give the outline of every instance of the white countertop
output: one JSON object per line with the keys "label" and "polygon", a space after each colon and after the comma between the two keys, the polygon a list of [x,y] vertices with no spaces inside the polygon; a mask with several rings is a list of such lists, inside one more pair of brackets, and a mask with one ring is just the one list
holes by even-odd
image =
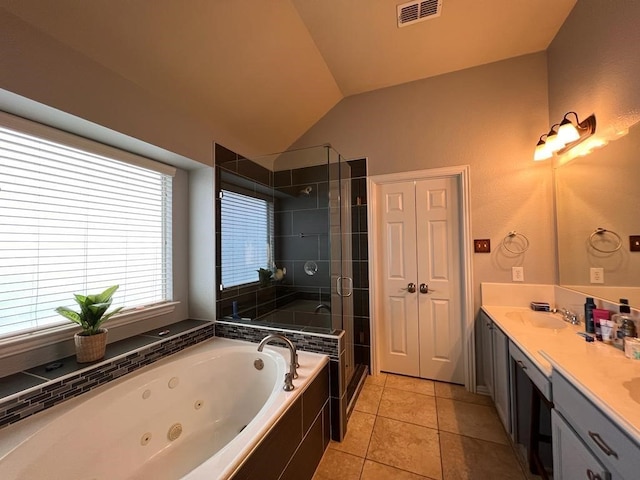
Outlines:
{"label": "white countertop", "polygon": [[624,430],[640,446],[640,361],[626,358],[623,352],[610,345],[595,341],[591,343],[575,332],[584,331],[584,325],[570,325],[558,330],[532,327],[515,318],[508,317],[507,312],[531,312],[529,308],[494,306],[481,307],[501,329],[539,368],[549,378],[553,368],[574,384],[581,392]]}

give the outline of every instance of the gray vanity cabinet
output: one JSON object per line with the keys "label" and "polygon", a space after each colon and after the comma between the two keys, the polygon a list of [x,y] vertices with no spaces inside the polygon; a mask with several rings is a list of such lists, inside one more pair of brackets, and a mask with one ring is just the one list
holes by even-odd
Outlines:
{"label": "gray vanity cabinet", "polygon": [[509,342],[507,337],[484,312],[481,312],[480,317],[482,324],[483,366],[483,380],[491,395],[495,405],[498,414],[507,432],[511,435],[510,380],[509,357]]}
{"label": "gray vanity cabinet", "polygon": [[610,476],[606,469],[584,444],[573,430],[557,412],[553,409],[552,414],[553,457],[554,473],[554,479],[563,480],[609,480]]}
{"label": "gray vanity cabinet", "polygon": [[[565,429],[560,431],[560,435],[568,436],[567,430],[573,433],[589,454],[590,459],[579,459],[582,463],[574,465],[565,465],[562,470],[563,474],[556,477],[561,480],[577,478],[589,478],[585,470],[596,464],[600,465],[603,473],[610,476],[601,476],[602,479],[621,480],[636,479],[640,478],[640,445],[628,435],[610,418],[567,379],[554,370],[552,377],[554,397],[554,416],[564,423]],[[563,461],[567,455],[571,455],[562,442],[557,440],[555,426],[553,427],[554,461]]]}

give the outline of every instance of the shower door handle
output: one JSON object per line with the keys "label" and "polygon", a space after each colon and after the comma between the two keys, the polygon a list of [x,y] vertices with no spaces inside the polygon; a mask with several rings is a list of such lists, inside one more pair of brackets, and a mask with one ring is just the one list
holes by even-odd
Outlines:
{"label": "shower door handle", "polygon": [[[352,296],[353,292],[353,279],[350,277],[343,277],[341,276],[337,278],[336,285],[337,294],[341,297],[345,298],[348,297]],[[345,279],[349,281],[348,286],[348,293],[344,293],[342,286],[342,280]]]}

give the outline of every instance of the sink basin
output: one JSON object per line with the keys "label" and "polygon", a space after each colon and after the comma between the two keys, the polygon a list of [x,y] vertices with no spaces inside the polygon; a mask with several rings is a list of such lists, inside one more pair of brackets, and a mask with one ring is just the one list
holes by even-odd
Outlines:
{"label": "sink basin", "polygon": [[554,330],[566,328],[568,323],[558,316],[552,313],[532,311],[513,311],[506,314],[507,317],[513,320],[517,320],[527,325],[537,328],[550,329],[554,329]]}

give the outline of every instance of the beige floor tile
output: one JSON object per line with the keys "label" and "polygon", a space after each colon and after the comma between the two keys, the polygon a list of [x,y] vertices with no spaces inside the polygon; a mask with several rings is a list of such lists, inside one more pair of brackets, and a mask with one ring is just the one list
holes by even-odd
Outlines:
{"label": "beige floor tile", "polygon": [[366,384],[371,384],[381,386],[385,386],[385,383],[387,378],[387,374],[385,373],[381,373],[377,375],[368,375],[366,379]]}
{"label": "beige floor tile", "polygon": [[359,480],[361,473],[364,460],[363,458],[352,455],[332,449],[327,449],[313,477],[313,480]]}
{"label": "beige floor tile", "polygon": [[438,428],[437,418],[436,403],[435,397],[412,392],[385,387],[380,403],[377,415],[436,429]]}
{"label": "beige floor tile", "polygon": [[491,441],[506,445],[510,444],[494,407],[490,406],[479,405],[442,398],[436,398],[439,430],[468,436],[479,439]]}
{"label": "beige floor tile", "polygon": [[440,431],[440,441],[444,479],[449,480],[525,480],[524,474],[510,445],[503,445]]}
{"label": "beige floor tile", "polygon": [[372,433],[376,416],[365,412],[354,411],[350,417],[346,435],[342,442],[330,442],[329,447],[330,448],[361,457],[365,457]]}
{"label": "beige floor tile", "polygon": [[429,480],[427,477],[409,472],[368,460],[365,460],[364,466],[360,480]]}
{"label": "beige floor tile", "polygon": [[373,414],[377,414],[380,401],[382,395],[383,387],[378,385],[370,384],[365,384],[362,389],[354,407],[356,411],[364,412]]}
{"label": "beige floor tile", "polygon": [[434,381],[423,379],[392,374],[388,374],[387,379],[385,384],[385,388],[392,388],[434,396],[435,392]]}
{"label": "beige floor tile", "polygon": [[368,459],[437,480],[442,480],[442,475],[440,457],[439,438],[437,430],[408,423],[382,417],[377,417],[367,455]]}
{"label": "beige floor tile", "polygon": [[492,401],[491,396],[472,393],[466,390],[464,386],[441,382],[435,382],[435,395],[439,397],[483,405],[492,405]]}

